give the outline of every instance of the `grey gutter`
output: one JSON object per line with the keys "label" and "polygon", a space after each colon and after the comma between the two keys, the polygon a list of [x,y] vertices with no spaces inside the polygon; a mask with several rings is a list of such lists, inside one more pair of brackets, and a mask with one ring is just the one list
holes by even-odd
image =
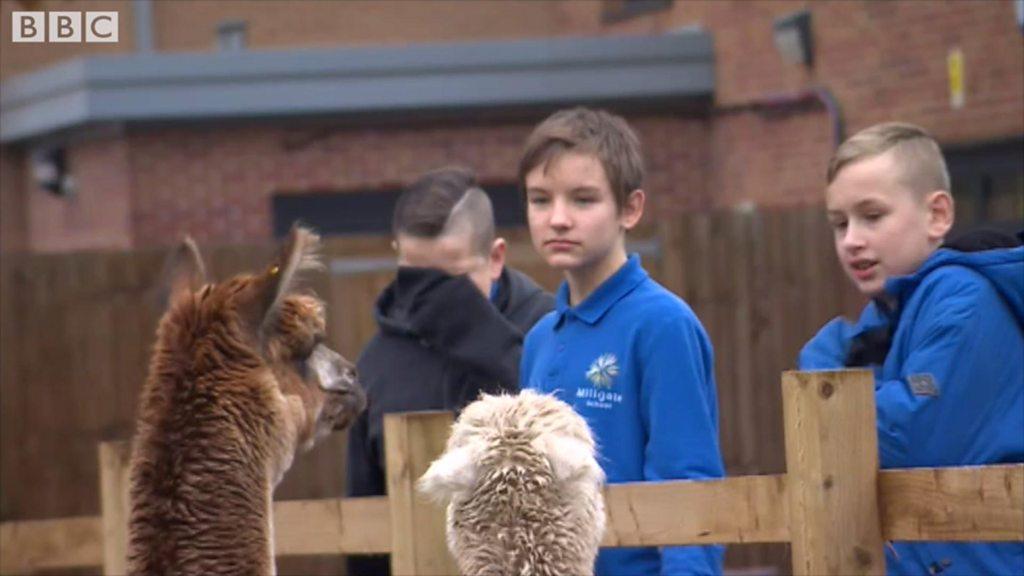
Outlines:
{"label": "grey gutter", "polygon": [[700,96],[710,97],[714,90],[712,41],[708,32],[693,28],[658,36],[576,38],[316,50],[220,52],[187,54],[147,53],[79,58],[36,73],[18,76],[0,85],[0,142],[16,141],[94,122],[108,122],[260,117],[567,104],[584,101],[639,101]]}

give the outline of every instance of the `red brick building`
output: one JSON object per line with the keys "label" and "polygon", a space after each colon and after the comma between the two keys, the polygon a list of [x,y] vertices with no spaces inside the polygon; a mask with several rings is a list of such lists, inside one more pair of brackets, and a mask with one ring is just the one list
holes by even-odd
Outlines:
{"label": "red brick building", "polygon": [[[420,172],[453,161],[476,168],[503,210],[514,210],[514,177],[520,146],[534,122],[558,108],[582,102],[621,112],[634,124],[646,146],[653,219],[680,211],[742,205],[777,206],[819,202],[826,162],[836,138],[882,120],[897,119],[918,123],[933,132],[948,153],[961,215],[970,220],[1020,220],[1024,211],[1024,30],[1020,2],[686,2],[667,0],[606,0],[602,2],[206,2],[3,0],[0,57],[0,240],[4,251],[47,252],[145,247],[170,243],[187,231],[205,243],[267,240],[291,215],[299,215],[337,233],[374,231],[387,219],[389,195]],[[120,15],[117,44],[12,43],[13,11],[108,10]],[[777,49],[773,35],[781,21],[803,11],[809,16],[811,63],[789,63]],[[69,176],[55,193],[40,187],[40,165]],[[955,93],[956,62],[961,62],[962,102]]]}

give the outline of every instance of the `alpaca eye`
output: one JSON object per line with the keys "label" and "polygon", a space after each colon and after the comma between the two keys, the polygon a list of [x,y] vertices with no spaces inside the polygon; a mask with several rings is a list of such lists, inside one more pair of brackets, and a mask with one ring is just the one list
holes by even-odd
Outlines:
{"label": "alpaca eye", "polygon": [[293,362],[293,366],[297,374],[305,381],[308,377],[308,356],[302,358],[296,358]]}
{"label": "alpaca eye", "polygon": [[313,338],[312,343],[307,352],[306,357],[311,356],[314,350],[320,345],[326,343],[326,336],[322,334],[316,334]]}

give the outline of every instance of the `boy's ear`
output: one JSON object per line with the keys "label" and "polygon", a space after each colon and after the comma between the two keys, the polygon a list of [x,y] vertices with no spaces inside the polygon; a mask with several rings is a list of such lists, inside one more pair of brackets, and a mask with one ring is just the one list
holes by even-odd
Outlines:
{"label": "boy's ear", "polygon": [[497,237],[492,244],[489,256],[489,268],[491,280],[496,281],[500,276],[503,270],[506,261],[507,249],[507,243],[503,238]]}
{"label": "boy's ear", "polygon": [[955,217],[955,210],[954,201],[951,195],[948,191],[940,190],[930,192],[926,198],[926,205],[929,211],[928,230],[929,239],[934,242],[941,243],[953,225]]}
{"label": "boy's ear", "polygon": [[645,202],[645,192],[641,189],[636,189],[629,193],[620,209],[619,220],[620,226],[625,230],[630,230],[637,225],[643,214]]}

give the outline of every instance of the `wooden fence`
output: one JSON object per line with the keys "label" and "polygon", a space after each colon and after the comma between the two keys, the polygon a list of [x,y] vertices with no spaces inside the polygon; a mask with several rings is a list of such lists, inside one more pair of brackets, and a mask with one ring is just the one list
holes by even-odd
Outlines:
{"label": "wooden fence", "polygon": [[[826,372],[786,372],[782,377],[787,471],[783,474],[733,477],[712,481],[619,484],[606,488],[607,527],[603,547],[659,546],[722,543],[790,542],[794,575],[885,574],[884,541],[1024,541],[1024,464],[977,467],[879,471],[873,379],[870,370]],[[393,572],[398,575],[455,574],[454,565],[444,545],[443,510],[416,495],[413,483],[442,450],[453,420],[448,412],[386,415],[385,442],[389,497],[275,502],[275,548],[278,555],[391,552]],[[127,501],[127,444],[102,444],[99,453],[102,477],[103,516],[34,522],[6,523],[0,526],[0,573],[20,573],[35,569],[103,565],[105,575],[125,573]]]}
{"label": "wooden fence", "polygon": [[[85,253],[58,255],[5,255],[0,262],[0,418],[0,520],[38,520],[67,517],[95,517],[101,509],[96,443],[131,437],[134,414],[159,311],[154,291],[167,250],[146,250],[129,253]],[[854,311],[861,303],[838,269],[821,206],[771,211],[731,211],[683,215],[666,219],[642,232],[634,246],[642,250],[644,265],[655,278],[688,301],[707,328],[715,349],[722,452],[729,475],[773,474],[785,470],[781,395],[771,376],[793,366],[800,346],[831,316]],[[354,359],[374,332],[373,302],[392,276],[390,247],[387,238],[329,239],[323,252],[332,272],[314,279],[312,285],[326,300],[330,317],[328,332],[334,347]],[[345,439],[337,434],[312,453],[299,458],[277,494],[283,499],[325,499],[343,494]],[[201,246],[212,274],[216,278],[263,265],[274,249],[266,246]],[[523,231],[511,232],[510,262],[553,290],[560,278],[537,259]],[[790,563],[784,546],[731,549],[726,561],[732,566],[773,565],[784,568]],[[337,564],[316,572],[337,572]]]}

